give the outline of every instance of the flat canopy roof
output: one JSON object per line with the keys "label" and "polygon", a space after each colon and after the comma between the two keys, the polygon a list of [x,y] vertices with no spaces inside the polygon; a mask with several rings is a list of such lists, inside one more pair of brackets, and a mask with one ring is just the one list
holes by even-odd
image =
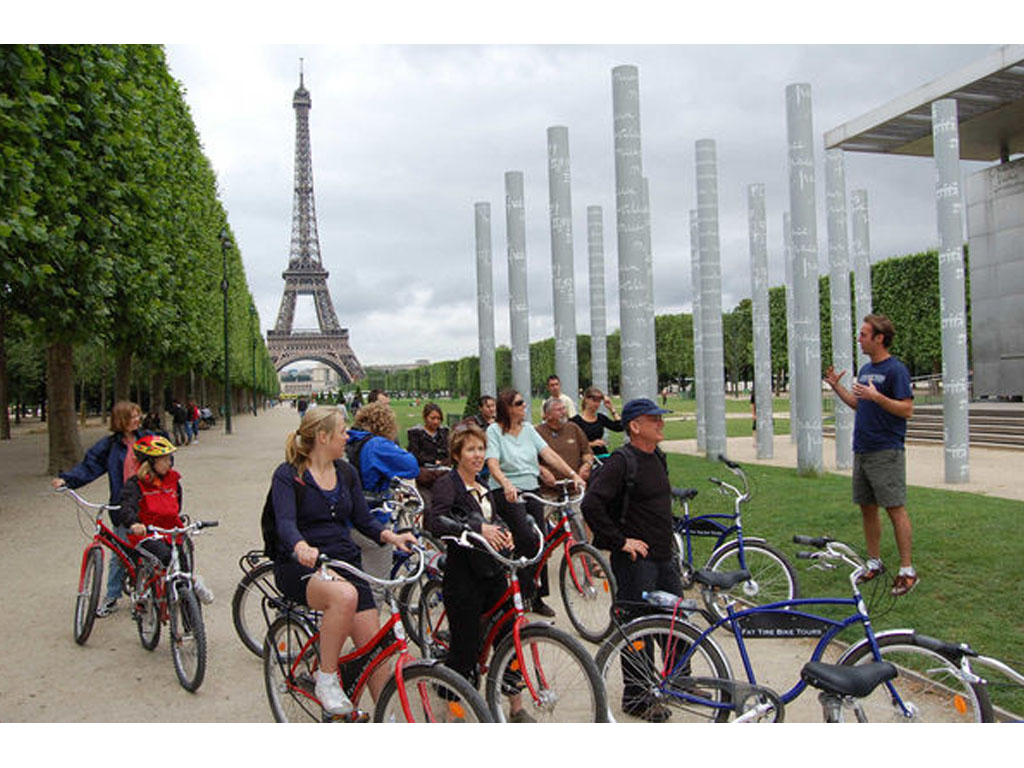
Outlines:
{"label": "flat canopy roof", "polygon": [[866,114],[825,132],[825,149],[839,148],[847,151],[932,156],[931,102],[951,97],[957,101],[960,133],[960,153],[963,160],[995,161],[1002,157],[1024,152],[1024,45],[1006,45],[971,65],[933,81]]}

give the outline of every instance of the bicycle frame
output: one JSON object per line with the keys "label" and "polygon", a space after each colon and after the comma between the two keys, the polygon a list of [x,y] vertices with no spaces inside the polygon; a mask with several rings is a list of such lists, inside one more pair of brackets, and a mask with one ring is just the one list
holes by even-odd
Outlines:
{"label": "bicycle frame", "polygon": [[[860,562],[850,576],[852,598],[801,598],[775,602],[738,611],[730,604],[726,607],[727,615],[716,619],[709,609],[701,612],[710,625],[676,661],[668,674],[664,675],[663,691],[665,695],[715,709],[733,709],[732,703],[716,702],[688,692],[677,690],[666,683],[685,668],[698,647],[706,642],[719,648],[712,635],[723,626],[731,634],[741,658],[747,683],[757,687],[757,678],[749,657],[744,634],[744,620],[757,616],[778,616],[776,637],[790,637],[813,636],[817,630],[805,629],[802,635],[794,628],[791,633],[785,631],[784,624],[800,625],[801,621],[822,626],[820,637],[808,661],[820,661],[825,650],[838,634],[850,627],[859,624],[863,626],[864,641],[870,645],[873,658],[877,661],[882,660],[877,640],[865,602],[855,582],[864,567]],[[833,619],[800,609],[811,605],[830,606],[848,606],[853,609],[851,614],[841,619]],[[784,705],[790,703],[804,691],[808,684],[801,679],[788,690],[777,697]],[[905,715],[910,716],[910,711],[890,682],[885,682],[894,701]],[[712,598],[710,589],[704,588],[705,605],[709,605]]]}
{"label": "bicycle frame", "polygon": [[580,500],[568,497],[567,485],[568,481],[558,481],[562,488],[562,501],[548,500],[528,492],[524,494],[545,504],[550,507],[556,507],[561,510],[559,520],[543,538],[542,551],[531,576],[535,585],[540,586],[542,571],[553,554],[561,545],[563,554],[569,564],[568,568],[574,587],[583,592],[583,584],[588,581],[590,574],[585,574],[586,579],[581,579],[569,555],[571,547],[577,542],[572,530],[572,518],[576,513],[570,506]]}
{"label": "bicycle frame", "polygon": [[126,575],[133,582],[136,577],[137,557],[130,543],[122,539],[109,527],[102,520],[103,511],[119,510],[118,506],[89,503],[73,490],[64,486],[62,490],[70,495],[80,511],[88,510],[94,526],[94,535],[83,551],[80,564],[79,593],[83,592],[86,567],[90,552],[97,548],[100,552],[102,568],[106,561],[103,550],[108,549],[119,559],[125,569]]}
{"label": "bicycle frame", "polygon": [[[711,477],[711,481],[723,489],[727,489],[732,492],[734,509],[733,513],[708,513],[694,516],[690,515],[688,498],[682,499],[683,517],[673,517],[673,531],[685,540],[685,565],[692,572],[694,567],[692,538],[716,537],[712,553],[720,549],[733,534],[737,543],[740,568],[747,568],[745,553],[745,538],[743,534],[741,505],[750,499],[750,492],[744,492],[725,482]],[[764,542],[764,538],[745,537],[752,541]],[[733,472],[741,472],[737,466]]]}

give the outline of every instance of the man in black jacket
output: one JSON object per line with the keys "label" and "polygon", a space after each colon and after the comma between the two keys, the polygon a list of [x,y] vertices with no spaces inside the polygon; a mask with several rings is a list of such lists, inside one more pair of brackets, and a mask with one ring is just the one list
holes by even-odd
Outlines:
{"label": "man in black jacket", "polygon": [[[672,507],[671,488],[664,456],[657,445],[664,439],[663,414],[670,412],[658,407],[651,399],[641,398],[626,402],[621,415],[623,427],[629,437],[629,444],[615,451],[593,477],[581,505],[583,515],[594,533],[594,545],[611,551],[610,563],[617,582],[616,599],[628,613],[642,613],[643,591],[663,590],[681,596],[683,591],[672,549]],[[627,669],[623,711],[650,721],[664,721],[672,714],[665,706],[649,701],[630,687]]]}

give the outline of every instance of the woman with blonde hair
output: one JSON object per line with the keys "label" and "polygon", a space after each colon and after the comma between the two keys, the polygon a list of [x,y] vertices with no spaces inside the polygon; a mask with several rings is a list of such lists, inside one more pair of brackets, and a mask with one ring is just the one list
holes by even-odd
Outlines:
{"label": "woman with blonde hair", "polygon": [[[285,460],[273,473],[271,490],[278,544],[274,568],[276,584],[285,596],[322,613],[320,648],[321,667],[316,676],[315,693],[327,713],[344,716],[354,708],[340,686],[337,663],[343,643],[349,636],[358,647],[373,638],[380,626],[370,586],[349,574],[335,574],[332,580],[322,580],[315,566],[320,553],[362,568],[361,553],[349,534],[351,526],[379,545],[393,544],[405,551],[416,538],[410,534],[394,534],[371,516],[357,475],[343,459],[348,436],[344,419],[336,408],[323,407],[307,410],[297,430],[285,439]],[[369,681],[372,696],[376,699],[388,675],[383,667]]]}
{"label": "woman with blonde hair", "polygon": [[[104,474],[108,476],[110,494],[109,505],[118,505],[123,485],[126,479],[136,474],[138,464],[132,448],[137,439],[151,433],[140,429],[142,410],[138,404],[128,401],[119,401],[111,408],[110,433],[96,442],[77,465],[53,478],[52,484],[55,489],[64,486],[74,489],[89,484]],[[119,558],[111,556],[105,598],[95,612],[98,617],[106,616],[116,611],[118,600],[124,588],[124,569]],[[109,514],[116,534],[125,539],[128,531],[121,523],[119,510],[111,510]]]}

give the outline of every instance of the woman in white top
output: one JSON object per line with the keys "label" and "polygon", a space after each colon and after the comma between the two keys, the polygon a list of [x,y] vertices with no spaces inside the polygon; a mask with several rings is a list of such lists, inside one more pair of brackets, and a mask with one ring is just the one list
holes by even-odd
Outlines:
{"label": "woman in white top", "polygon": [[[525,420],[526,401],[515,389],[501,391],[497,398],[497,419],[487,429],[486,463],[490,473],[491,500],[497,514],[511,523],[524,517],[513,515],[509,507],[519,502],[519,491],[537,491],[539,487],[539,459],[558,470],[562,475],[572,478],[578,487],[582,487],[583,480],[559,455],[552,450],[529,422]],[[520,584],[524,599],[532,603],[532,611],[546,617],[555,616],[554,611],[541,599],[549,594],[547,565],[542,568],[540,588],[535,590],[532,578],[522,578]],[[513,526],[513,534],[516,544],[516,554],[530,556],[536,552],[537,544],[530,528],[522,524]],[[526,511],[544,533],[544,505],[533,500],[525,500]]]}

